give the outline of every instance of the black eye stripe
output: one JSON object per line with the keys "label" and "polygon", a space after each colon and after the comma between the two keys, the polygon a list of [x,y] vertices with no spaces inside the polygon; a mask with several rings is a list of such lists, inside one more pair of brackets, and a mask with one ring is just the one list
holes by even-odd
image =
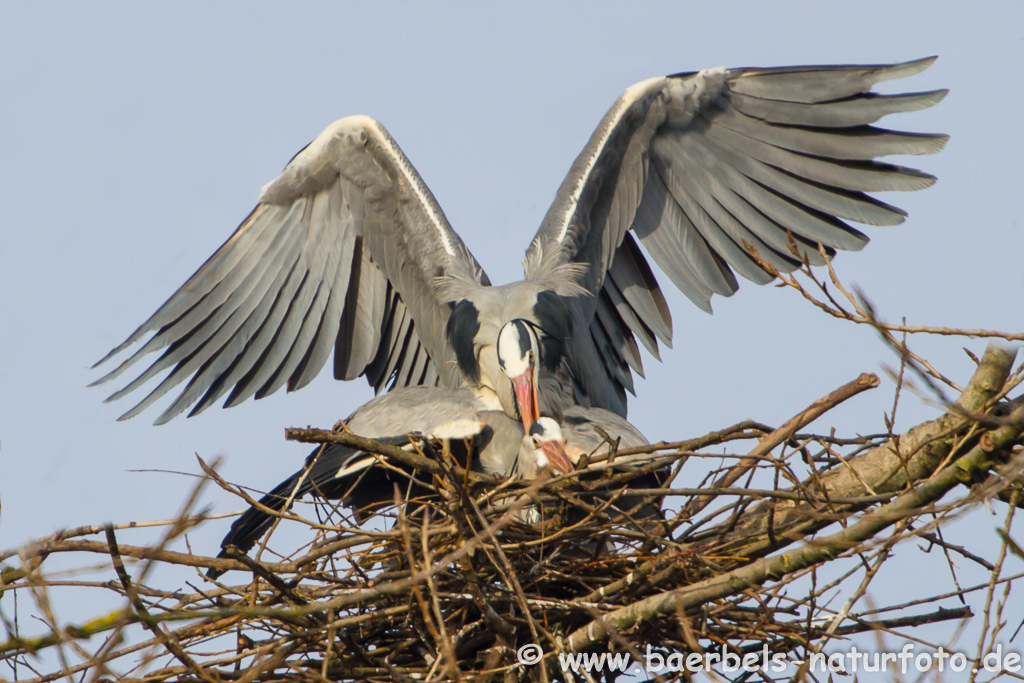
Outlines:
{"label": "black eye stripe", "polygon": [[520,344],[520,350],[525,353],[529,346],[523,342],[523,338],[527,330],[531,329],[535,332],[535,336],[539,345],[543,345],[543,338],[560,343],[563,341],[558,335],[553,333],[542,325],[532,321],[520,318],[516,318],[509,322],[516,325]]}
{"label": "black eye stripe", "polygon": [[512,322],[515,328],[521,357],[526,357],[531,348],[530,331],[525,321],[521,319],[517,319]]}

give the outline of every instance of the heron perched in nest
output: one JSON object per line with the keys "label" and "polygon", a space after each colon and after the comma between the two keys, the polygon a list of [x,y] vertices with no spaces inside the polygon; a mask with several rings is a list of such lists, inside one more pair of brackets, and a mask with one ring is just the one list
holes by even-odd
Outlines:
{"label": "heron perched in nest", "polygon": [[485,408],[517,416],[512,386],[498,366],[495,349],[500,328],[514,318],[529,322],[540,335],[540,412],[553,416],[574,405],[603,408],[624,416],[634,372],[643,375],[638,341],[656,357],[672,337],[671,315],[648,258],[696,305],[709,312],[712,294],[727,296],[738,290],[737,274],[759,284],[798,267],[803,259],[822,264],[820,251],[859,250],[869,238],[848,224],[893,225],[904,221],[904,211],[869,196],[869,192],[924,189],[935,181],[932,175],[874,160],[891,154],[931,154],[943,148],[947,136],[892,131],[870,125],[887,115],[924,109],[942,100],[946,90],[885,96],[871,92],[875,84],[920,73],[934,58],[890,65],[715,69],[648,79],[629,87],[611,107],[571,167],[526,252],[522,281],[493,287],[401,149],[380,123],[367,116],[346,117],[330,125],[289,162],[280,176],[263,187],[257,205],[223,246],[159,309],[101,362],[138,343],[135,352],[96,383],[112,380],[150,353],[164,351],[150,367],[109,398],[123,397],[170,369],[156,387],[121,418],[134,416],[183,382],[187,385],[156,420],[162,423],[190,408],[195,415],[226,395],[225,406],[308,384],[333,355],[334,376],[345,380],[363,376],[377,389],[422,385],[469,389]]}

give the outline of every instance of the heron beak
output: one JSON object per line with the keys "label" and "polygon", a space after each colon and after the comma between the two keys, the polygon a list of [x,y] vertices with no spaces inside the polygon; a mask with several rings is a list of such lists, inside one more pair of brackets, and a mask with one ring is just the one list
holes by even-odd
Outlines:
{"label": "heron beak", "polygon": [[542,442],[541,447],[548,460],[549,464],[562,473],[565,474],[571,473],[575,469],[563,445],[560,441],[551,440]]}
{"label": "heron beak", "polygon": [[540,417],[536,386],[533,365],[521,375],[511,379],[513,386],[517,403],[525,432],[528,433],[533,423]]}

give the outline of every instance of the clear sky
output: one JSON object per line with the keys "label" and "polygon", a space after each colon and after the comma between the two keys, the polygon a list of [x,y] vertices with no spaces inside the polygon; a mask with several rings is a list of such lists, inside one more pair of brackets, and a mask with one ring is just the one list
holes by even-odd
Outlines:
{"label": "clear sky", "polygon": [[[564,174],[606,109],[628,84],[653,76],[708,67],[891,62],[938,54],[941,59],[925,73],[889,87],[907,91],[949,87],[952,94],[935,109],[884,120],[883,126],[952,134],[946,152],[902,161],[940,176],[927,192],[883,196],[911,213],[902,227],[865,229],[874,240],[862,253],[842,256],[836,264],[845,282],[863,287],[890,321],[906,315],[910,323],[1017,330],[1024,328],[1024,169],[1024,3],[716,2],[440,3],[4,3],[0,10],[0,236],[0,478],[0,547],[9,547],[69,525],[165,518],[174,512],[193,480],[179,475],[130,472],[139,468],[198,472],[193,454],[227,457],[223,471],[230,480],[265,489],[296,469],[308,448],[282,441],[285,426],[328,426],[372,396],[364,382],[338,383],[326,372],[307,389],[153,428],[158,409],[123,424],[114,421],[131,403],[102,404],[108,388],[85,388],[99,373],[89,367],[143,321],[226,238],[254,204],[259,188],[330,121],[352,114],[370,114],[386,125],[435,194],[451,222],[496,283],[519,278],[521,256]],[[696,310],[661,277],[675,320],[675,342],[662,364],[646,357],[647,381],[639,381],[629,417],[652,439],[693,437],[749,417],[775,425],[857,374],[896,360],[871,331],[828,319],[788,292],[745,284],[733,299],[714,299],[714,317]],[[829,415],[842,431],[879,431],[892,399],[891,382]],[[958,380],[966,381],[972,368],[957,339],[930,338],[912,346]],[[936,409],[908,395],[901,406],[897,429],[933,416]],[[228,525],[223,520],[192,536],[193,549],[210,553]],[[207,498],[220,513],[240,506],[217,491]],[[996,522],[982,515],[978,533],[991,534]],[[968,341],[979,356],[985,344]]]}

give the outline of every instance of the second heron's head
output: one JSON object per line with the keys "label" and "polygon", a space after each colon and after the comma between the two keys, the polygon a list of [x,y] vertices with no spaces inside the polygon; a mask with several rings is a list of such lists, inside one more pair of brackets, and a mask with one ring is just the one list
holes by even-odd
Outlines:
{"label": "second heron's head", "polygon": [[573,463],[566,450],[564,437],[559,425],[554,419],[547,417],[540,417],[532,424],[524,440],[529,447],[533,469],[537,472],[551,468],[565,474],[572,472],[575,468]]}

